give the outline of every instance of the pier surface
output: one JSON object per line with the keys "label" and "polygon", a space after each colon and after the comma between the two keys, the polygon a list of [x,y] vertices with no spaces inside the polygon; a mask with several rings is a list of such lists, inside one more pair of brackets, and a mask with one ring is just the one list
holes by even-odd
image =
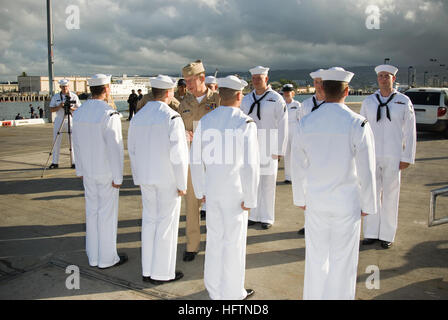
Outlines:
{"label": "pier surface", "polygon": [[[140,240],[142,203],[139,188],[133,184],[126,144],[129,122],[122,121],[125,146],[124,183],[120,193],[118,232],[118,248],[129,255],[129,262],[119,267],[105,270],[89,267],[85,251],[85,214],[82,182],[69,167],[67,139],[64,135],[60,158],[60,169],[47,171],[41,179],[42,168],[47,159],[52,140],[52,124],[7,128],[0,128],[0,299],[209,299],[203,283],[203,270],[206,233],[204,220],[201,221],[202,242],[200,252],[193,262],[182,262],[182,255],[185,249],[185,203],[183,199],[179,231],[177,268],[186,274],[181,281],[157,286],[142,282]],[[360,247],[356,298],[364,300],[377,299],[448,299],[448,224],[428,228],[427,224],[429,211],[430,190],[448,186],[448,141],[434,134],[418,133],[416,164],[403,172],[397,237],[392,249],[384,250],[378,244]],[[305,259],[305,239],[296,233],[304,224],[303,211],[293,205],[291,185],[284,184],[283,160],[280,162],[276,195],[276,222],[270,230],[262,230],[259,225],[248,228],[246,272],[246,287],[255,289],[254,299],[302,299]],[[80,288],[71,290],[66,288],[66,280],[70,275],[65,270],[70,264],[80,269]],[[437,211],[439,217],[448,215],[448,196],[439,196]],[[380,288],[369,288],[372,271],[370,266],[379,268]],[[357,112],[360,104],[352,104]]]}

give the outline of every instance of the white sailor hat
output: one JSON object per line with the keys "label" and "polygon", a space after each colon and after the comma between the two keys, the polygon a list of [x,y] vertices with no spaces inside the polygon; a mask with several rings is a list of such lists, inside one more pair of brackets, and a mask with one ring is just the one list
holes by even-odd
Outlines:
{"label": "white sailor hat", "polygon": [[321,71],[321,76],[323,81],[327,81],[328,80],[345,82],[349,83],[353,77],[354,73],[347,71],[340,67],[332,67],[332,68],[325,70]]}
{"label": "white sailor hat", "polygon": [[325,70],[324,69],[320,69],[318,70],[317,70],[313,72],[310,73],[310,77],[313,79],[318,78],[322,78],[321,72]]}
{"label": "white sailor hat", "polygon": [[377,74],[380,72],[384,71],[389,73],[395,76],[399,69],[391,65],[380,65],[376,67],[375,70]]}
{"label": "white sailor hat", "polygon": [[249,70],[252,75],[256,75],[261,74],[267,75],[269,70],[271,69],[262,66],[258,66],[256,67],[255,67]]}
{"label": "white sailor hat", "polygon": [[111,75],[99,74],[95,74],[89,79],[88,80],[88,85],[92,87],[93,86],[100,86],[108,84],[110,84],[111,80]]}
{"label": "white sailor hat", "polygon": [[205,84],[216,84],[217,82],[216,78],[213,76],[207,76],[205,79]]}
{"label": "white sailor hat", "polygon": [[244,89],[248,84],[247,82],[235,76],[231,75],[224,78],[218,78],[217,81],[219,87],[222,88],[227,88],[239,91]]}
{"label": "white sailor hat", "polygon": [[176,82],[172,80],[172,78],[166,75],[157,75],[159,76],[150,78],[150,83],[152,88],[163,89],[171,89],[175,87],[176,86]]}
{"label": "white sailor hat", "polygon": [[69,82],[69,80],[67,79],[62,79],[58,81],[59,85],[62,86],[68,86]]}
{"label": "white sailor hat", "polygon": [[291,84],[285,84],[282,88],[282,92],[294,91],[294,86]]}

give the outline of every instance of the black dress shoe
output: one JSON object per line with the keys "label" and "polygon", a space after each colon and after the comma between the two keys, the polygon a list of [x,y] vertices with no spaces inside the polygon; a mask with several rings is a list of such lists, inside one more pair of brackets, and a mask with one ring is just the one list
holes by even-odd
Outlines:
{"label": "black dress shoe", "polygon": [[56,164],[52,163],[49,167],[48,169],[57,169],[58,168],[58,164]]}
{"label": "black dress shoe", "polygon": [[119,266],[123,264],[128,261],[128,255],[125,253],[118,253],[118,255],[120,259],[117,263],[109,267],[101,268],[99,266],[99,269],[103,270]]}
{"label": "black dress shoe", "polygon": [[285,180],[284,183],[287,184],[291,184],[291,181],[289,180]]}
{"label": "black dress shoe", "polygon": [[244,299],[245,300],[247,299],[255,293],[256,292],[252,289],[246,289],[247,295]]}
{"label": "black dress shoe", "polygon": [[257,222],[250,220],[248,220],[248,226],[251,226],[256,224]]}
{"label": "black dress shoe", "polygon": [[366,238],[362,240],[362,245],[370,245],[376,242],[377,240],[378,239],[374,239]]}
{"label": "black dress shoe", "polygon": [[201,210],[200,213],[200,215],[201,219],[205,219],[206,217],[206,211],[205,210]]}
{"label": "black dress shoe", "polygon": [[189,262],[190,261],[194,260],[197,253],[198,252],[186,252],[188,251],[184,252],[183,261]]}
{"label": "black dress shoe", "polygon": [[263,229],[268,229],[272,227],[272,224],[268,223],[262,223],[261,226]]}
{"label": "black dress shoe", "polygon": [[155,285],[159,285],[167,283],[176,281],[184,277],[184,274],[180,271],[176,271],[175,276],[175,278],[170,280],[159,280],[153,279],[150,277],[143,277],[143,281],[146,282],[150,282],[150,283]]}
{"label": "black dress shoe", "polygon": [[382,239],[381,243],[381,247],[385,249],[388,249],[392,246],[392,242],[384,241]]}
{"label": "black dress shoe", "polygon": [[72,164],[71,167],[73,169],[75,169],[75,164]]}
{"label": "black dress shoe", "polygon": [[303,228],[299,230],[298,233],[300,235],[305,235],[305,228]]}

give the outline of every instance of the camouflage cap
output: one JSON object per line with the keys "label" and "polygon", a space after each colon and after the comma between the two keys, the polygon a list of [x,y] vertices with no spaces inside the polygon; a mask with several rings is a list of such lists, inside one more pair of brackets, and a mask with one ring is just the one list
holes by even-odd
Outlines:
{"label": "camouflage cap", "polygon": [[182,73],[184,78],[195,75],[205,72],[205,70],[201,60],[197,60],[197,61],[191,63],[186,66],[182,69]]}

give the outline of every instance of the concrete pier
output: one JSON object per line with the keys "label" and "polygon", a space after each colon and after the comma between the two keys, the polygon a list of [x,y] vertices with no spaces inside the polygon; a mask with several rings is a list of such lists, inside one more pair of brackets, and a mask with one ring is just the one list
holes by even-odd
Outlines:
{"label": "concrete pier", "polygon": [[[133,184],[126,146],[128,122],[122,121],[125,140],[125,175],[120,197],[118,232],[118,248],[129,255],[129,261],[122,266],[106,270],[89,267],[85,251],[85,214],[82,182],[69,167],[67,137],[63,136],[60,169],[47,171],[41,179],[42,167],[47,159],[52,140],[52,124],[0,129],[1,144],[0,153],[0,299],[209,299],[203,283],[203,270],[206,233],[204,220],[201,229],[202,235],[201,250],[195,260],[187,263],[182,261],[182,254],[185,249],[185,202],[183,201],[180,221],[177,266],[186,276],[180,281],[158,286],[142,282],[140,233],[142,204],[139,188]],[[403,172],[398,229],[396,241],[391,249],[385,250],[378,244],[366,247],[361,246],[359,260],[356,298],[360,300],[381,299],[423,299],[433,300],[448,299],[448,224],[427,228],[430,190],[448,185],[448,141],[432,134],[418,133],[416,164]],[[304,224],[303,211],[293,206],[291,186],[283,183],[284,177],[283,162],[280,162],[276,198],[276,222],[270,230],[262,230],[259,225],[249,228],[247,242],[246,287],[255,289],[254,299],[279,299],[294,300],[302,298],[305,255],[305,239],[296,233]],[[80,269],[80,289],[69,290],[66,286],[66,268],[71,264]],[[370,265],[379,268],[380,289],[369,288]],[[448,197],[439,196],[437,209],[439,217],[448,213]],[[359,104],[352,106],[359,111]]]}

